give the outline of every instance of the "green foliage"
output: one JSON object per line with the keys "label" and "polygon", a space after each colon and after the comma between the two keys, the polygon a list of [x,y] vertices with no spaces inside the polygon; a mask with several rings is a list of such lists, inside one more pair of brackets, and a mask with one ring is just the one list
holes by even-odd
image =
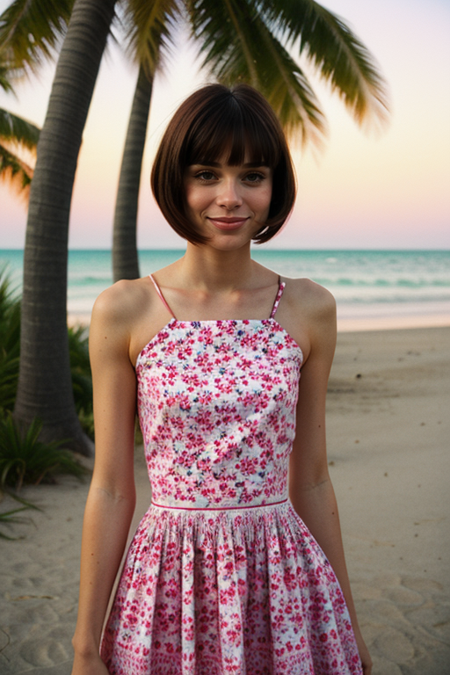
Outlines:
{"label": "green foliage", "polygon": [[79,421],[82,428],[86,435],[93,441],[95,436],[94,429],[94,419],[92,407],[91,409],[86,411],[85,409],[79,409],[77,412]]}
{"label": "green foliage", "polygon": [[[0,513],[0,524],[8,526],[19,523],[27,523],[32,522],[31,519],[15,515],[22,512],[22,511],[31,509],[41,511],[39,507],[24,499],[14,492],[9,492],[10,497],[11,497],[22,505],[18,508],[12,509]],[[0,530],[0,538],[11,540],[17,539],[15,537],[10,537]]]}
{"label": "green foliage", "polygon": [[88,341],[86,330],[83,326],[77,326],[68,328],[69,348],[72,377],[75,401],[77,410],[92,408],[92,383],[89,358]]}
{"label": "green foliage", "polygon": [[[71,453],[63,449],[64,442],[44,443],[38,439],[42,426],[40,420],[34,420],[26,432],[22,433],[15,424],[12,417],[16,394],[19,371],[20,343],[20,300],[11,288],[10,281],[5,270],[0,270],[0,501],[2,492],[7,491],[13,498],[21,503],[21,507],[0,513],[0,524],[8,526],[29,521],[19,515],[23,510],[38,508],[29,502],[19,497],[13,490],[19,490],[23,484],[38,484],[43,481],[54,482],[56,474],[67,473],[81,477],[87,472],[73,457]],[[93,437],[92,388],[88,349],[88,341],[83,328],[68,329],[75,401],[82,425]],[[0,530],[0,539],[14,539],[4,532]]]}
{"label": "green foliage", "polygon": [[140,0],[128,0],[124,5],[123,25],[127,35],[128,47],[128,52],[134,56],[137,63],[143,66],[146,73],[152,79],[157,67],[161,67],[164,61],[164,57],[172,53],[174,28],[182,19],[181,3],[176,0],[155,0],[151,2],[144,2]]}
{"label": "green foliage", "polygon": [[271,104],[288,134],[300,129],[303,135],[313,136],[324,131],[324,120],[318,101],[303,72],[277,37],[278,32],[275,28],[274,21],[266,20],[254,3],[246,1],[234,0],[211,7],[210,0],[199,0],[194,3],[190,3],[191,13],[190,17],[195,37],[200,45],[200,51],[204,58],[202,65],[210,70],[218,81],[230,86],[239,81],[248,83],[260,90]]}
{"label": "green foliage", "polygon": [[13,88],[10,79],[10,75],[6,66],[0,61],[0,87],[6,92],[12,92]]}
{"label": "green foliage", "polygon": [[[127,0],[120,4],[120,24],[126,35],[126,49],[144,69],[150,78],[164,66],[164,57],[172,53],[174,34],[180,23],[187,24],[203,58],[203,64],[218,81],[229,85],[241,81],[250,83],[266,96],[289,134],[300,131],[303,140],[311,139],[319,141],[325,130],[325,119],[318,100],[296,57],[302,55],[339,96],[358,124],[371,117],[381,121],[385,119],[387,103],[385,83],[370,52],[342,19],[313,0],[152,0]],[[0,17],[0,50],[10,69],[17,75],[37,69],[45,59],[52,58],[60,40],[65,35],[74,0],[14,0]]]}
{"label": "green foliage", "polygon": [[0,423],[0,490],[7,488],[13,488],[19,490],[23,484],[32,484],[37,485],[43,481],[54,482],[56,473],[68,473],[80,478],[87,472],[75,459],[70,452],[62,449],[64,441],[44,443],[38,439],[43,425],[36,418],[23,434],[15,424],[11,414],[8,414]]}
{"label": "green foliage", "polygon": [[8,185],[16,195],[23,198],[27,203],[29,196],[29,188],[33,174],[33,170],[31,166],[22,160],[14,153],[9,151],[5,146],[0,143],[0,180]]}
{"label": "green foliage", "polygon": [[71,15],[74,0],[13,0],[0,16],[0,48],[3,57],[11,69],[17,69],[19,74],[27,69],[36,70],[42,63],[44,59],[51,59],[54,55],[54,51],[65,32]]}
{"label": "green foliage", "polygon": [[[26,522],[29,520],[22,517],[18,517],[16,514],[31,507],[28,506],[22,506],[22,507],[8,511],[0,513],[0,524],[13,525],[11,524],[22,523]],[[4,532],[0,531],[0,538],[11,540],[16,539],[14,537],[7,536]]]}
{"label": "green foliage", "polygon": [[20,301],[15,298],[11,289],[9,280],[4,270],[0,270],[0,411],[12,411],[14,405],[17,387],[19,368],[20,338]]}
{"label": "green foliage", "polygon": [[[9,184],[16,193],[27,200],[29,195],[29,188],[33,174],[33,169],[28,162],[23,160],[20,156],[20,152],[25,151],[32,154],[36,151],[40,130],[37,126],[26,120],[0,108],[0,180]],[[0,88],[6,91],[13,91],[10,79],[10,73],[4,63],[4,54],[1,52],[0,65]]]}
{"label": "green foliage", "polygon": [[209,0],[187,0],[186,4],[194,38],[198,42],[203,60],[202,66],[207,68],[218,81],[230,86],[238,81],[248,82],[261,91],[271,104],[288,134],[300,131],[304,141],[308,139],[319,140],[325,129],[325,119],[318,100],[304,72],[295,58],[295,52],[306,57],[321,77],[339,94],[356,121],[360,123],[371,115],[378,120],[384,119],[386,108],[385,83],[369,51],[342,20],[312,0],[230,0],[214,3]]}
{"label": "green foliage", "polygon": [[34,150],[38,144],[40,130],[37,126],[5,110],[0,109],[0,138],[4,141],[6,140],[14,143],[18,143],[30,150]]}
{"label": "green foliage", "polygon": [[122,6],[124,28],[127,34],[128,50],[151,78],[164,64],[164,56],[170,55],[173,45],[174,28],[181,22],[186,22],[203,58],[202,67],[206,68],[214,79],[230,86],[240,81],[249,83],[262,92],[274,109],[287,133],[292,136],[299,132],[303,140],[320,141],[325,131],[325,118],[318,100],[297,58],[303,56],[330,87],[332,91],[336,91],[358,124],[370,118],[383,122],[387,108],[386,85],[372,56],[368,50],[342,19],[312,0],[183,0],[156,0],[150,3],[142,0],[127,0]]}
{"label": "green foliage", "polygon": [[73,390],[74,395],[75,405],[81,425],[86,433],[92,438],[94,437],[93,408],[93,398],[92,380],[89,357],[88,340],[86,329],[82,326],[68,328],[69,347]]}
{"label": "green foliage", "polygon": [[[10,282],[5,270],[0,270],[0,417],[13,411],[18,383],[20,351],[20,301],[11,289]],[[76,410],[83,428],[88,435],[93,439],[93,420],[92,379],[89,359],[88,340],[85,328],[79,326],[72,328],[68,328],[68,335],[73,388]]]}
{"label": "green foliage", "polygon": [[267,24],[273,26],[283,37],[283,43],[293,45],[315,68],[322,79],[330,84],[332,91],[336,91],[358,124],[371,116],[384,121],[387,110],[386,84],[372,55],[343,19],[313,0],[258,0],[258,9]]}

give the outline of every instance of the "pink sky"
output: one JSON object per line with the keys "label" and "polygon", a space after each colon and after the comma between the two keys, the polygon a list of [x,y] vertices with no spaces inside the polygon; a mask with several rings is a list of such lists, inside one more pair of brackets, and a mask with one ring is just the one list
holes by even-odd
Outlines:
{"label": "pink sky", "polygon": [[[376,4],[354,0],[329,0],[323,4],[347,20],[376,57],[389,84],[392,114],[389,126],[382,134],[365,133],[356,127],[337,97],[331,96],[315,77],[312,81],[329,121],[329,135],[323,152],[293,151],[300,189],[297,204],[289,224],[271,246],[283,248],[450,248],[450,4],[445,0],[379,0]],[[109,248],[116,188],[125,133],[137,74],[115,47],[111,47],[102,65],[84,137],[74,193],[69,244],[73,248]],[[193,50],[181,36],[165,78],[158,78],[155,84],[141,190],[138,235],[140,248],[182,247],[183,243],[170,229],[155,207],[148,184],[151,162],[161,134],[174,109],[194,89],[206,80],[197,74]],[[49,65],[37,80],[16,85],[17,98],[0,94],[0,105],[41,125],[44,119],[54,69]],[[0,188],[0,248],[22,248],[25,236],[26,210],[2,184]],[[1,12],[9,2],[0,0]]]}

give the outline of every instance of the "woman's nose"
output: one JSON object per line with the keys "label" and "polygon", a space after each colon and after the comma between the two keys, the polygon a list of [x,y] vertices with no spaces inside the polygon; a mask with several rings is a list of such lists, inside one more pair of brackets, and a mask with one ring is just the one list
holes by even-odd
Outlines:
{"label": "woman's nose", "polygon": [[237,207],[242,204],[242,197],[239,190],[239,187],[236,181],[230,179],[222,182],[219,189],[217,197],[217,202],[220,206],[224,206],[229,210]]}

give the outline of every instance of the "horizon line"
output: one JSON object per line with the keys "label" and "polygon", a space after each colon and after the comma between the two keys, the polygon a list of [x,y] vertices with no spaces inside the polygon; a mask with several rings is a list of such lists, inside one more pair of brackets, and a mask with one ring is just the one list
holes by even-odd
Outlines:
{"label": "horizon line", "polygon": [[[350,252],[430,252],[450,252],[450,246],[447,248],[434,248],[414,247],[402,248],[396,247],[392,248],[376,247],[363,248],[359,247],[323,248],[312,247],[296,248],[291,247],[281,248],[261,247],[256,245],[250,250],[264,252],[337,252],[341,251]],[[138,252],[185,252],[184,248],[173,247],[143,248],[137,248]],[[99,252],[112,252],[112,248],[86,247],[69,247],[67,252],[82,252],[86,251]],[[0,252],[19,251],[24,253],[25,248],[13,247],[1,247]]]}

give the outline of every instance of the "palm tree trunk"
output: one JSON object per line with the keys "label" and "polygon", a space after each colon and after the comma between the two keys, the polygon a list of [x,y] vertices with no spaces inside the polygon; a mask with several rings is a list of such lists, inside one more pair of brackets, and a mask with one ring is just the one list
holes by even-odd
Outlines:
{"label": "palm tree trunk", "polygon": [[75,410],[71,380],[66,315],[68,227],[73,185],[81,139],[99,68],[114,13],[116,0],[76,0],[67,34],[62,47],[52,88],[45,122],[39,140],[36,166],[31,189],[25,248],[21,332],[21,353],[19,379],[14,416],[20,425],[28,426],[35,416],[43,421],[42,440],[71,438],[67,446],[85,454],[92,452],[92,444],[82,431]]}
{"label": "palm tree trunk", "polygon": [[145,72],[141,64],[127,132],[121,167],[114,219],[112,256],[114,281],[140,278],[136,236],[137,232],[137,222],[138,202],[141,174],[142,161],[146,137],[153,81]]}

